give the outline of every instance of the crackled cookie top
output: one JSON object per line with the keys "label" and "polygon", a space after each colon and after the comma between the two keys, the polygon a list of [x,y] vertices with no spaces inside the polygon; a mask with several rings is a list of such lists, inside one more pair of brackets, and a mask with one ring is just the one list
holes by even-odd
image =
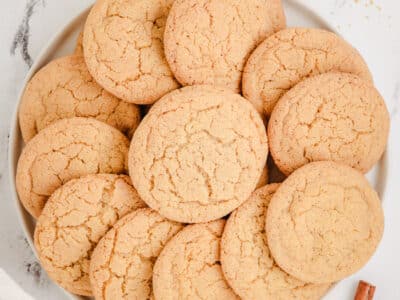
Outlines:
{"label": "crackled cookie top", "polygon": [[96,300],[133,299],[153,299],[152,282],[153,267],[154,263],[167,241],[173,237],[177,232],[183,228],[183,225],[165,219],[156,212],[150,209],[140,209],[128,215],[116,223],[112,229],[101,239],[93,253],[90,265],[90,279],[94,295]]}
{"label": "crackled cookie top", "polygon": [[72,293],[88,296],[92,295],[89,279],[89,266],[91,254],[97,243],[106,233],[116,221],[129,212],[136,209],[145,207],[144,202],[139,197],[136,191],[131,184],[128,175],[99,174],[86,176],[79,179],[73,179],[55,191],[47,202],[37,222],[35,230],[35,244],[42,266],[53,280]]}
{"label": "crackled cookie top", "polygon": [[24,148],[18,162],[16,178],[16,186],[20,200],[29,213],[37,218],[40,214],[49,196],[59,187],[71,179],[80,177],[84,175],[99,173],[124,173],[126,169],[126,158],[129,146],[129,142],[125,136],[115,128],[94,119],[82,118],[72,118],[58,121],[39,132]]}
{"label": "crackled cookie top", "polygon": [[192,223],[205,222],[223,217],[244,202],[255,188],[266,162],[268,148],[264,125],[259,115],[249,102],[228,90],[207,86],[193,86],[174,91],[164,97],[153,106],[136,131],[129,151],[129,169],[132,181],[144,201],[151,207],[167,218],[184,223]]}
{"label": "crackled cookie top", "polygon": [[82,56],[67,56],[53,61],[40,70],[30,81],[27,86],[24,93],[19,110],[19,119],[21,130],[23,137],[26,142],[32,138],[41,130],[51,124],[60,119],[75,117],[90,117],[109,124],[115,127],[130,137],[140,122],[140,112],[136,105],[123,102],[118,99],[107,92],[96,83],[88,71],[86,65]]}
{"label": "crackled cookie top", "polygon": [[271,254],[279,266],[288,273],[297,278],[306,282],[323,283],[335,282],[356,272],[367,262],[375,251],[383,233],[383,211],[378,196],[361,173],[347,166],[332,162],[313,162],[293,172],[281,185],[272,198],[268,208],[266,222],[266,233]]}
{"label": "crackled cookie top", "polygon": [[278,99],[288,90],[306,77],[312,76],[332,71],[351,73],[359,76],[367,80],[372,81],[371,75],[365,62],[357,50],[341,38],[335,34],[321,29],[289,28],[278,32],[265,40],[251,55],[246,65],[243,76],[243,94],[259,111],[270,115]]}
{"label": "crackled cookie top", "polygon": [[164,55],[163,44],[163,36],[166,19],[173,0],[98,0],[91,11],[85,25],[83,41],[85,60],[91,73],[98,83],[111,93],[126,101],[139,104],[151,104],[170,91],[177,88],[178,84],[172,74]]}
{"label": "crackled cookie top", "polygon": [[270,253],[265,232],[265,220],[269,203],[272,196],[278,187],[278,184],[271,184],[255,191],[250,198],[235,211],[229,218],[225,226],[221,242],[221,265],[226,279],[235,292],[243,299],[255,300],[272,299],[276,300],[299,299],[307,300],[320,299],[331,285],[327,284],[319,285],[305,283],[296,279],[283,271],[275,262]]}
{"label": "crackled cookie top", "polygon": [[174,74],[180,83],[184,85],[207,84],[227,87],[236,92],[240,91],[242,72],[245,62],[253,49],[266,37],[276,31],[285,27],[285,18],[280,0],[175,0],[167,20],[164,38],[166,57]]}
{"label": "crackled cookie top", "polygon": [[224,227],[225,221],[221,219],[213,222],[200,224],[191,225],[186,227],[168,242],[155,263],[153,277],[153,288],[155,298],[159,300],[190,299],[202,300],[239,299],[228,285],[222,273],[220,261],[220,240]]}
{"label": "crackled cookie top", "polygon": [[389,129],[389,115],[384,101],[377,90],[368,82],[354,75],[341,73],[328,73],[305,80],[297,85],[284,95],[276,106],[269,121],[268,130],[271,152],[276,164],[283,173],[289,174],[301,166],[312,161],[330,160],[344,163],[365,173],[370,170],[380,158],[386,146]]}

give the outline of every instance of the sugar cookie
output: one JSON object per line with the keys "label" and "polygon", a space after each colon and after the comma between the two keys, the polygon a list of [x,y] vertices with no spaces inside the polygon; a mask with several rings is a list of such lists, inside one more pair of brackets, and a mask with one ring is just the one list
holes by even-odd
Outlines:
{"label": "sugar cookie", "polygon": [[221,218],[232,211],[247,199],[256,186],[266,162],[268,148],[264,125],[259,115],[249,102],[237,94],[225,89],[208,86],[193,86],[177,90],[165,96],[154,105],[139,126],[133,137],[129,154],[129,168],[132,181],[144,201],[166,218],[185,223],[205,222]]}
{"label": "sugar cookie", "polygon": [[249,199],[236,210],[232,213],[227,222],[221,240],[221,261],[222,269],[229,284],[236,293],[243,299],[255,300],[272,299],[276,300],[297,299],[302,299],[306,300],[319,299],[325,294],[330,285],[328,284],[318,285],[305,283],[294,278],[286,273],[277,266],[270,253],[265,232],[265,220],[269,203],[272,196],[278,187],[278,184],[271,184],[255,191]]}
{"label": "sugar cookie", "polygon": [[264,39],[271,34],[285,27],[285,18],[280,0],[175,0],[167,20],[164,38],[164,43],[166,58],[177,80],[183,85],[207,84],[220,86],[229,88],[236,92],[240,91],[242,72],[246,61],[252,50]]}
{"label": "sugar cookie", "polygon": [[16,186],[20,201],[31,215],[37,218],[40,214],[49,196],[59,187],[71,179],[80,177],[84,175],[99,173],[123,173],[126,169],[126,158],[129,146],[129,142],[125,136],[115,128],[94,119],[80,118],[72,118],[58,121],[44,129],[29,142],[23,150],[18,162],[16,177]]}
{"label": "sugar cookie", "polygon": [[287,175],[308,162],[325,160],[341,162],[357,169],[364,173],[370,170],[380,158],[385,150],[388,137],[390,123],[389,116],[385,103],[378,91],[368,82],[354,75],[342,73],[326,73],[302,81],[283,96],[277,104],[269,120],[268,133],[272,157],[281,171]]}
{"label": "sugar cookie", "polygon": [[71,180],[54,192],[47,202],[37,222],[34,235],[35,245],[41,264],[51,278],[68,291],[76,294],[88,296],[92,295],[89,279],[89,264],[91,254],[97,243],[120,217],[136,209],[145,207],[144,203],[139,197],[136,191],[131,185],[129,177],[125,175],[97,174]]}
{"label": "sugar cookie", "polygon": [[136,105],[123,102],[118,99],[107,92],[96,83],[88,71],[86,65],[82,56],[67,56],[55,60],[51,62],[43,68],[31,79],[26,88],[20,104],[19,113],[19,121],[23,139],[27,142],[35,136],[39,131],[58,120],[66,118],[77,117],[91,117],[115,127],[129,136],[132,136],[134,131],[140,122],[140,113],[139,109]]}
{"label": "sugar cookie", "polygon": [[88,17],[84,30],[83,42],[85,59],[89,70],[98,83],[111,93],[128,102],[139,104],[151,104],[170,91],[177,88],[178,84],[173,75],[164,56],[163,43],[163,34],[167,15],[174,0],[99,0],[94,5]]}
{"label": "sugar cookie", "polygon": [[156,212],[150,209],[140,209],[128,215],[116,223],[112,229],[102,238],[93,252],[90,267],[90,279],[94,295],[97,300],[132,299],[154,299],[152,289],[152,276],[153,264],[167,241],[183,228],[183,225],[165,219]]}
{"label": "sugar cookie", "polygon": [[161,300],[188,299],[217,300],[222,299],[226,300],[231,299],[239,299],[228,285],[222,273],[220,262],[220,239],[223,231],[225,220],[218,220],[213,222],[200,224],[190,225],[185,228],[169,241],[161,253],[156,262],[153,271],[153,287],[155,299]]}
{"label": "sugar cookie", "polygon": [[243,77],[243,94],[256,108],[260,112],[270,115],[274,106],[280,97],[293,86],[305,78],[315,75],[332,71],[352,73],[372,82],[372,78],[367,65],[356,49],[334,33],[319,29],[299,28],[289,28],[278,32],[268,38],[262,43],[257,48],[251,55],[245,67]]}
{"label": "sugar cookie", "polygon": [[305,282],[322,283],[328,283],[340,280],[354,273],[364,266],[375,251],[382,237],[384,224],[383,219],[383,212],[380,201],[376,193],[362,174],[348,166],[332,162],[313,162],[293,172],[281,185],[272,198],[268,208],[266,222],[266,231],[268,243],[272,256],[280,267],[291,275]]}

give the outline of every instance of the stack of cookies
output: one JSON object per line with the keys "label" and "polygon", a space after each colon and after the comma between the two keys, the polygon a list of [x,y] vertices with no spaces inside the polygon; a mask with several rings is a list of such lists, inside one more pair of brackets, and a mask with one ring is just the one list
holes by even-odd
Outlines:
{"label": "stack of cookies", "polygon": [[[39,71],[27,85],[19,110],[20,127],[26,145],[19,159],[16,180],[19,197],[25,208],[36,220],[35,245],[42,266],[53,280],[69,292],[102,299],[320,299],[335,282],[356,272],[365,265],[376,249],[383,234],[383,213],[379,198],[364,176],[378,161],[385,150],[389,128],[389,117],[384,101],[374,86],[367,66],[360,54],[339,36],[320,29],[287,28],[280,0],[98,0],[92,8],[74,54],[53,61]],[[267,160],[270,151],[269,160],[282,174],[276,179]]]}

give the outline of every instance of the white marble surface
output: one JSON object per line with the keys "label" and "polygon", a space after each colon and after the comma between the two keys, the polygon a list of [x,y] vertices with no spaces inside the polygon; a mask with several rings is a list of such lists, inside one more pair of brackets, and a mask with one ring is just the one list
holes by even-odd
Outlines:
{"label": "white marble surface", "polygon": [[[400,200],[395,197],[400,195],[400,167],[398,157],[400,150],[400,0],[299,0],[336,26],[337,31],[360,50],[371,68],[377,87],[385,98],[392,117],[392,127],[388,150],[390,166],[387,188],[383,204],[386,217],[386,222],[384,238],[377,252],[365,268],[353,276],[341,282],[327,299],[351,299],[349,291],[354,289],[358,279],[365,279],[377,285],[376,299],[400,299],[400,260],[398,256],[400,252]],[[0,259],[0,266],[29,294],[36,299],[66,299],[63,293],[50,282],[36,261],[25,239],[15,211],[14,204],[11,199],[7,165],[7,149],[9,128],[11,117],[23,79],[28,70],[29,66],[49,39],[73,16],[93,1],[89,0],[18,0],[12,1],[0,0],[0,32],[2,39],[0,50],[1,81],[0,88]],[[19,34],[30,37],[28,42],[14,37]],[[0,290],[0,300],[5,296]]]}

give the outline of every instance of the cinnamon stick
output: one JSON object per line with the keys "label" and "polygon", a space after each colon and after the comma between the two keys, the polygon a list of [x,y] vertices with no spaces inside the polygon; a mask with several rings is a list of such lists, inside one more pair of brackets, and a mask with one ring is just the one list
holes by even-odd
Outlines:
{"label": "cinnamon stick", "polygon": [[369,283],[364,281],[360,281],[355,295],[354,300],[371,300],[373,299],[376,287]]}

